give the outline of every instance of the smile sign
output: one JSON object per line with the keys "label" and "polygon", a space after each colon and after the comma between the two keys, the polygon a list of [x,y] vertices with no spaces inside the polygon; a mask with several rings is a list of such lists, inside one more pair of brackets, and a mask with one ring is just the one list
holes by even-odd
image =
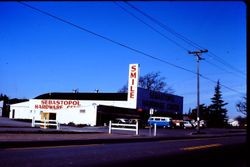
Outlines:
{"label": "smile sign", "polygon": [[131,105],[136,105],[137,93],[138,82],[139,76],[139,65],[137,64],[131,64],[129,65],[129,69],[128,86],[128,101],[132,102],[131,103]]}

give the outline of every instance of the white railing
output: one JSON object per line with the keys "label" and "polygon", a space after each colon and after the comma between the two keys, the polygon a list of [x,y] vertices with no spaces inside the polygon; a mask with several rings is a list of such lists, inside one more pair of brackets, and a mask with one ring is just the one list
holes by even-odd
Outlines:
{"label": "white railing", "polygon": [[44,128],[45,129],[49,126],[56,126],[56,129],[59,130],[60,129],[60,125],[57,120],[45,120],[47,119],[39,120],[35,120],[33,117],[32,121],[32,125],[30,126],[35,127],[36,125],[40,125],[40,128]]}
{"label": "white railing", "polygon": [[135,124],[130,124],[116,123],[112,123],[112,121],[109,121],[109,134],[113,133],[112,132],[112,130],[120,130],[131,131],[135,131],[136,133],[137,136],[139,133],[138,125],[138,121],[137,120]]}

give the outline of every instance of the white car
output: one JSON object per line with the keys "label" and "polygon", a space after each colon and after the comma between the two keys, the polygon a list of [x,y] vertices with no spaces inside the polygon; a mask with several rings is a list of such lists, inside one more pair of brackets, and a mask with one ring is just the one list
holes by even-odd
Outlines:
{"label": "white car", "polygon": [[122,118],[118,118],[114,120],[114,123],[125,124],[129,124],[129,119]]}
{"label": "white car", "polygon": [[183,121],[183,128],[185,129],[189,128],[193,128],[195,126],[189,121]]}
{"label": "white car", "polygon": [[[199,127],[203,128],[207,127],[206,121],[204,120],[200,120],[200,126]],[[193,122],[194,127],[197,127],[198,126],[198,122],[196,121]]]}

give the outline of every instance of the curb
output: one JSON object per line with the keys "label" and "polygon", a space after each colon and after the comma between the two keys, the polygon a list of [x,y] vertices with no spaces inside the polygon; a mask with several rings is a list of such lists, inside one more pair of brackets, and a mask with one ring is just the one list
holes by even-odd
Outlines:
{"label": "curb", "polygon": [[212,138],[219,137],[241,136],[246,136],[246,134],[225,134],[223,135],[211,135],[201,136],[197,135],[191,136],[180,136],[178,137],[174,136],[170,137],[162,136],[156,137],[158,136],[153,137],[143,136],[145,137],[139,136],[140,137],[134,136],[133,136],[126,138],[120,138],[104,139],[98,138],[100,139],[85,139],[79,140],[81,139],[71,140],[54,140],[34,141],[0,141],[0,148],[6,149],[9,148],[21,148],[36,147],[40,147],[61,146],[85,145],[96,144],[111,144],[122,143],[143,142],[149,142],[167,140],[196,139]]}
{"label": "curb", "polygon": [[107,133],[105,132],[98,132],[88,131],[84,132],[78,131],[45,131],[41,130],[33,131],[24,131],[12,130],[14,131],[7,130],[3,130],[5,131],[0,131],[0,135],[1,133],[16,134],[96,134]]}

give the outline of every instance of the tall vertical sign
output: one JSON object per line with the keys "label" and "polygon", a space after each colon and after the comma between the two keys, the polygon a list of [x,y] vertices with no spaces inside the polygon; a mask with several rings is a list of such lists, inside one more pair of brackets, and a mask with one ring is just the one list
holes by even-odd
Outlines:
{"label": "tall vertical sign", "polygon": [[130,64],[129,67],[128,84],[128,107],[134,108],[138,107],[136,106],[137,102],[137,92],[139,77],[139,65],[137,64]]}

